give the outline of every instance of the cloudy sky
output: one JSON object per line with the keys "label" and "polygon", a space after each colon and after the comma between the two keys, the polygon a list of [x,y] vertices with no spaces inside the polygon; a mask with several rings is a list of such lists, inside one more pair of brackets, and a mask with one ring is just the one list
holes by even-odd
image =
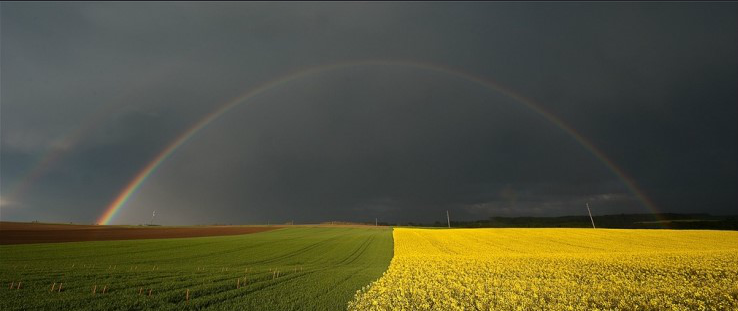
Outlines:
{"label": "cloudy sky", "polygon": [[[177,137],[234,98],[267,83],[272,87],[230,109],[187,140],[153,171],[117,214],[112,223],[145,224],[156,209],[158,224],[184,224],[347,221],[429,222],[443,219],[446,209],[457,219],[483,219],[492,216],[552,216],[585,214],[584,202],[591,202],[595,214],[666,212],[732,214],[738,213],[738,5],[734,3],[331,3],[2,3],[0,10],[0,219],[15,221],[95,222],[132,179]],[[601,152],[653,205],[646,204],[587,144]],[[324,68],[282,83],[269,84],[307,68]],[[497,87],[472,82],[470,76],[497,82]],[[559,124],[539,112],[546,111],[563,123]],[[338,62],[356,65],[327,67]]]}

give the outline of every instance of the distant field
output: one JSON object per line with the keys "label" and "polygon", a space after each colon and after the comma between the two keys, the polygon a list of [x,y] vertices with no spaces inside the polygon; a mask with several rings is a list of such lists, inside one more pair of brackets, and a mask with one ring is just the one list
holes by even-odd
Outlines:
{"label": "distant field", "polygon": [[150,309],[179,310],[186,309],[262,310],[343,310],[358,289],[376,279],[385,271],[392,257],[392,230],[387,228],[363,228],[297,227],[243,235],[172,239],[160,239],[15,245],[0,245],[0,310],[92,310],[125,310]]}
{"label": "distant field", "polygon": [[0,222],[0,244],[56,243],[63,242],[119,240],[146,239],[176,238],[210,236],[236,235],[273,230],[280,227],[268,226],[201,226],[179,227],[162,227],[154,226],[150,227],[132,226],[104,226],[82,225]]}
{"label": "distant field", "polygon": [[395,254],[389,269],[380,280],[360,292],[350,304],[350,310],[656,310],[738,310],[738,231],[657,230],[583,229],[462,229],[438,230],[396,228],[393,233]]}

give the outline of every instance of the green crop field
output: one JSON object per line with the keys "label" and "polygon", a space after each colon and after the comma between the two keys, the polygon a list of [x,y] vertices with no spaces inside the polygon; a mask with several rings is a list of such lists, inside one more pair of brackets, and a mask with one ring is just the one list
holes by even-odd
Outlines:
{"label": "green crop field", "polygon": [[344,310],[357,290],[380,277],[387,268],[393,255],[392,229],[358,228],[297,227],[251,234],[233,236],[169,239],[14,245],[0,246],[0,310],[100,309],[113,310],[149,309],[180,310],[184,309],[265,310]]}

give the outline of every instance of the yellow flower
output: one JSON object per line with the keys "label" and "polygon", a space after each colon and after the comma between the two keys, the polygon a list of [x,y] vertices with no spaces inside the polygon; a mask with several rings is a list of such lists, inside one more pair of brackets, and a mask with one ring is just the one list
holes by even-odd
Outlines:
{"label": "yellow flower", "polygon": [[733,283],[738,277],[738,232],[733,231],[569,229],[456,229],[444,230],[399,228],[394,230],[394,256],[388,269],[380,279],[359,291],[348,305],[349,310],[525,310],[533,309],[566,310],[660,309],[693,310],[738,309],[738,287]]}

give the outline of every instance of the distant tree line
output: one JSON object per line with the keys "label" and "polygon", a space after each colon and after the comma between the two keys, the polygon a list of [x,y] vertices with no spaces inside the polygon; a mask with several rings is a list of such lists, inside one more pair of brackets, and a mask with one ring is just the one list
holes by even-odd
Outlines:
{"label": "distant tree line", "polygon": [[[734,215],[726,216],[715,216],[707,214],[684,214],[664,213],[662,214],[626,214],[594,216],[594,221],[597,228],[647,229],[703,229],[726,230],[738,230],[738,216]],[[460,228],[592,228],[590,218],[586,216],[537,217],[492,217],[483,220],[467,221],[451,221],[451,227]],[[402,225],[428,227],[447,227],[447,222],[437,221],[433,223],[415,223],[411,222],[395,225]]]}

